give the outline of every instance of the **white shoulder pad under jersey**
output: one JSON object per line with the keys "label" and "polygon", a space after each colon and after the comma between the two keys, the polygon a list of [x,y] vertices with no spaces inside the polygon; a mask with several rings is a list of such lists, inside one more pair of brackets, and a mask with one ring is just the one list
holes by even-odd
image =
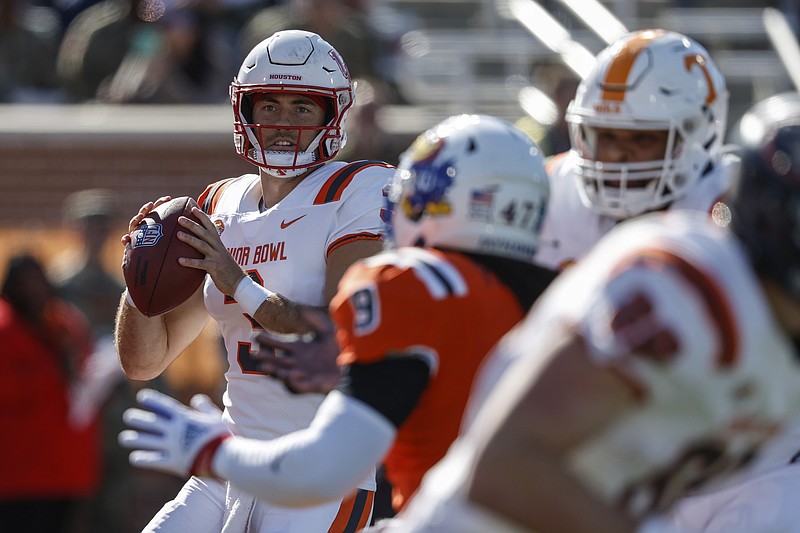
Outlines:
{"label": "white shoulder pad under jersey", "polygon": [[[294,302],[315,306],[325,306],[324,291],[327,258],[335,248],[360,239],[380,240],[382,231],[383,189],[395,170],[382,162],[364,161],[353,163],[335,162],[324,165],[306,177],[279,204],[260,212],[261,189],[258,175],[246,175],[212,185],[200,198],[200,203],[218,229],[222,242],[241,266],[259,283]],[[228,386],[224,397],[225,413],[235,434],[258,439],[269,439],[308,426],[321,400],[322,395],[293,395],[279,382],[259,372],[250,356],[251,338],[255,325],[232,298],[222,295],[208,276],[204,288],[206,308],[218,324],[226,346],[229,365],[226,375]]]}
{"label": "white shoulder pad under jersey", "polygon": [[[792,346],[774,320],[744,252],[730,233],[714,226],[711,217],[693,210],[647,215],[618,226],[583,259],[557,279],[525,321],[502,341],[489,363],[495,377],[521,357],[536,357],[548,333],[568,325],[583,333],[595,364],[611,367],[623,374],[638,400],[637,407],[574,450],[569,459],[576,474],[607,499],[639,516],[664,508],[699,475],[718,481],[785,423],[800,404],[800,373]],[[483,375],[475,394],[478,406],[489,385]],[[715,473],[704,470],[708,463],[725,466]]]}
{"label": "white shoulder pad under jersey", "polygon": [[[548,161],[547,168],[550,187],[550,195],[546,217],[543,223],[539,249],[535,258],[537,263],[555,269],[561,269],[573,263],[584,255],[607,233],[618,223],[615,219],[595,213],[583,204],[579,194],[574,171],[577,165],[575,152],[570,151],[553,157]],[[710,213],[713,207],[730,187],[738,165],[738,157],[731,154],[725,154],[717,165],[704,175],[683,196],[672,203],[669,209],[689,209]]]}

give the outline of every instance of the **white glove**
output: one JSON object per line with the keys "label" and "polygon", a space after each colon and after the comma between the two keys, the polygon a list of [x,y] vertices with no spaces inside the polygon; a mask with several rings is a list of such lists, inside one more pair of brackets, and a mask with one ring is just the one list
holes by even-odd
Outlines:
{"label": "white glove", "polygon": [[635,533],[692,533],[681,528],[677,527],[665,518],[655,516],[653,517],[649,517],[640,522]]}
{"label": "white glove", "polygon": [[119,436],[119,443],[124,447],[133,449],[128,459],[133,466],[159,470],[180,475],[214,476],[210,466],[214,454],[221,443],[231,435],[221,417],[222,413],[206,395],[195,395],[191,400],[192,408],[186,406],[171,397],[150,389],[142,389],[137,395],[137,401],[145,410],[134,408],[127,409],[123,415],[123,422],[135,429],[123,430]]}

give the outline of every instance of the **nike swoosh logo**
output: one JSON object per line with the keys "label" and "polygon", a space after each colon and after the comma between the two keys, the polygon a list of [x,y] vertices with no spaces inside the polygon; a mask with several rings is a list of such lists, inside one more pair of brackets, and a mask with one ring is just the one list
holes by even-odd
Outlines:
{"label": "nike swoosh logo", "polygon": [[304,214],[299,217],[292,220],[288,221],[287,223],[285,219],[281,222],[280,228],[281,226],[281,229],[285,229],[296,222],[305,217],[306,215]]}

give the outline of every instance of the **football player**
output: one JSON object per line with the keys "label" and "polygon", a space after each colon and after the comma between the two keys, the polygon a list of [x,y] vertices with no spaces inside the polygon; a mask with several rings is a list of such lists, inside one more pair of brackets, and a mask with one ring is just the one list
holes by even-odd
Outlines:
{"label": "football player", "polygon": [[[800,228],[800,94],[786,93],[759,102],[743,115],[736,133],[737,142],[742,148],[742,175],[739,196],[750,196],[749,208],[733,219],[735,229],[755,260],[755,269],[769,280],[767,287],[785,311],[778,311],[776,315],[786,328],[797,330],[800,310],[792,298],[800,293],[797,278],[799,250],[796,237]],[[800,516],[797,509],[796,496],[800,490],[800,425],[796,422],[765,447],[748,468],[723,488],[683,500],[676,508],[676,523],[685,529],[698,532],[785,533],[800,533]]]}
{"label": "football player", "polygon": [[[251,333],[263,328],[288,333],[309,331],[298,311],[300,305],[326,308],[342,274],[352,262],[382,250],[383,190],[395,168],[381,161],[332,161],[345,143],[345,122],[353,104],[354,88],[342,56],[324,40],[309,31],[279,31],[253,48],[229,88],[234,114],[234,140],[237,153],[258,168],[258,173],[222,180],[209,186],[197,199],[205,214],[195,209],[202,225],[181,218],[184,232],[180,238],[204,253],[204,259],[181,259],[184,266],[208,271],[205,283],[186,303],[163,315],[149,319],[135,309],[130,298],[123,298],[118,312],[116,338],[123,367],[131,379],[148,380],[160,374],[194,340],[211,316],[218,323],[228,355],[227,387],[223,397],[225,426],[238,436],[268,440],[308,427],[324,397],[320,395],[293,395],[281,383],[259,368],[251,355]],[[305,509],[288,509],[260,502],[215,479],[192,477],[173,501],[167,503],[147,527],[146,531],[222,531],[248,523],[251,531],[328,531],[341,508],[338,499]],[[375,482],[365,471],[356,499],[342,505],[338,521],[363,523],[370,519]],[[151,209],[167,198],[145,204],[129,224],[132,231]]]}
{"label": "football player", "polygon": [[[193,411],[154,391],[143,392],[139,401],[149,411],[135,410],[126,415],[132,429],[122,441],[141,450],[133,453],[140,464],[180,472],[190,464],[202,465],[199,473],[223,478],[261,499],[284,505],[309,505],[343,497],[374,465],[382,461],[394,489],[392,506],[400,510],[419,484],[425,472],[443,456],[459,430],[462,414],[476,372],[494,343],[520,319],[556,274],[532,263],[549,192],[542,156],[537,146],[511,124],[490,116],[464,115],[449,118],[421,135],[403,155],[389,191],[391,249],[353,265],[346,273],[330,306],[335,325],[314,314],[315,334],[311,340],[285,340],[266,333],[257,336],[264,353],[279,347],[288,365],[277,364],[280,358],[266,357],[275,373],[286,376],[299,370],[299,360],[320,366],[326,360],[336,389],[328,394],[309,428],[268,442],[228,437],[216,450],[212,444],[228,435],[211,414]],[[332,386],[286,377],[288,386],[326,393]],[[192,446],[180,446],[181,435],[198,426],[206,429]],[[153,431],[164,436],[153,439]]]}
{"label": "football player", "polygon": [[658,29],[639,31],[626,35],[599,53],[593,69],[580,84],[566,114],[572,149],[549,159],[546,165],[551,187],[550,208],[543,227],[537,262],[555,268],[563,268],[581,257],[606,233],[620,221],[652,211],[670,208],[693,209],[709,213],[729,187],[736,168],[737,158],[723,149],[728,110],[728,95],[725,79],[705,49],[692,39],[678,33]]}
{"label": "football player", "polygon": [[[522,323],[500,341],[473,393],[478,412],[443,460],[431,470],[403,514],[383,530],[408,532],[471,531],[670,532],[693,530],[753,533],[797,530],[793,490],[800,485],[793,465],[770,471],[751,482],[749,500],[726,490],[695,502],[692,514],[673,524],[665,515],[681,496],[726,482],[762,450],[773,449],[777,432],[796,429],[792,422],[800,406],[800,366],[795,345],[800,338],[800,275],[800,102],[795,98],[790,104],[779,102],[742,120],[746,140],[741,179],[711,217],[688,209],[645,215],[615,228],[578,263],[561,274]],[[796,449],[781,456],[784,464],[797,457]],[[728,501],[731,509],[713,510]]]}

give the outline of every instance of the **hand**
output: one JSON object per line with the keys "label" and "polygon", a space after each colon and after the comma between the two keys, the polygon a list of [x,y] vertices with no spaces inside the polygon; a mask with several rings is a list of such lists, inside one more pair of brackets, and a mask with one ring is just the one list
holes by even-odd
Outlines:
{"label": "hand", "polygon": [[124,248],[123,257],[123,270],[129,258],[129,254],[132,248],[131,243],[131,238],[130,234],[155,207],[172,200],[172,196],[164,196],[154,201],[148,202],[143,205],[136,214],[129,222],[128,229],[128,233],[122,236],[120,240]]}
{"label": "hand", "polygon": [[203,259],[179,258],[180,264],[187,267],[205,270],[211,277],[217,288],[224,294],[232,296],[238,284],[246,275],[244,271],[231,255],[221,240],[216,226],[203,211],[197,208],[193,208],[192,213],[201,221],[200,225],[186,217],[180,217],[178,223],[189,231],[178,232],[177,237],[193,247],[205,256]]}
{"label": "hand", "polygon": [[134,429],[121,431],[118,441],[124,447],[133,449],[129,457],[130,463],[135,466],[168,472],[181,475],[213,476],[211,462],[218,446],[231,435],[221,417],[222,413],[206,395],[195,395],[191,401],[192,409],[170,397],[152,389],[142,389],[137,395],[138,403],[147,410],[132,408],[126,410],[123,415],[123,421]]}
{"label": "hand", "polygon": [[327,393],[335,388],[341,376],[341,371],[336,360],[340,351],[335,335],[335,326],[324,312],[308,307],[301,307],[300,312],[301,317],[306,320],[311,329],[312,333],[301,336],[276,334],[264,331],[255,335],[256,352],[252,355],[259,363],[260,370],[265,371],[280,379],[292,393]]}
{"label": "hand", "polygon": [[124,246],[127,246],[130,242],[130,234],[155,207],[172,200],[172,196],[163,196],[156,200],[145,203],[139,210],[136,215],[133,216],[129,222],[128,229],[128,233],[122,236],[121,241]]}

